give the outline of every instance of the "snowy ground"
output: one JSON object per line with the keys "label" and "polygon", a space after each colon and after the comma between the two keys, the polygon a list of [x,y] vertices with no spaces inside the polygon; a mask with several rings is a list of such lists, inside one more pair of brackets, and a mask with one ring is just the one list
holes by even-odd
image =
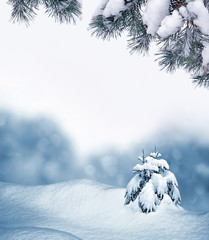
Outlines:
{"label": "snowy ground", "polygon": [[120,189],[90,181],[82,180],[43,186],[24,186],[5,183],[0,183],[0,240],[47,240],[73,240],[77,239],[90,240],[106,240],[110,239],[115,240],[123,240],[127,239],[132,240],[144,239],[148,240],[157,239],[186,239],[190,240],[194,239],[205,240],[209,240],[209,213],[192,213],[176,207],[169,201],[165,199],[156,213],[146,214],[141,213],[135,206],[123,206],[125,189]]}

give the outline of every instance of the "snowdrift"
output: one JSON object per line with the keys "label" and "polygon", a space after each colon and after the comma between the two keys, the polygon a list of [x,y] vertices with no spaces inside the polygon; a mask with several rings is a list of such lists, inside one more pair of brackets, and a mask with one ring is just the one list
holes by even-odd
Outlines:
{"label": "snowdrift", "polygon": [[69,240],[80,239],[87,240],[104,240],[108,239],[117,240],[123,240],[127,239],[132,240],[144,239],[148,240],[157,239],[190,239],[209,240],[209,213],[192,213],[174,205],[168,198],[164,199],[156,212],[148,214],[141,213],[136,205],[124,206],[124,197],[125,189],[120,189],[105,185],[85,180],[80,181],[73,181],[50,185],[38,186],[24,186],[6,183],[0,183],[0,240],[32,240],[30,239]]}

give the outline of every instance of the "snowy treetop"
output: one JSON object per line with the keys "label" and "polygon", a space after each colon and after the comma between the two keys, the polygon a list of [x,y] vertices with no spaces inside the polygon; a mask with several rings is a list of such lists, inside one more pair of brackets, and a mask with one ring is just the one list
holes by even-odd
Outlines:
{"label": "snowy treetop", "polygon": [[157,152],[152,152],[154,153],[150,153],[150,155],[145,158],[139,156],[138,159],[140,160],[140,164],[135,165],[133,169],[134,172],[139,171],[143,171],[145,169],[153,171],[159,171],[159,167],[161,169],[168,170],[169,168],[169,166],[166,160],[157,158],[161,157],[161,153]]}
{"label": "snowy treetop", "polygon": [[169,166],[166,160],[162,159],[156,159],[150,156],[148,156],[147,158],[146,156],[146,161],[150,164],[154,166],[160,167],[162,169],[169,169]]}
{"label": "snowy treetop", "polygon": [[158,158],[161,157],[161,153],[160,153],[156,151],[157,152],[154,152],[150,153],[150,156],[154,158]]}

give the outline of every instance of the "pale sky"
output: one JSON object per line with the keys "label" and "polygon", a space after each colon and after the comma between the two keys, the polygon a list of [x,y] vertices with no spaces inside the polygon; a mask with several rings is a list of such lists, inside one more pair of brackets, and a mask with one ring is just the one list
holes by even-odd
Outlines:
{"label": "pale sky", "polygon": [[127,147],[161,128],[165,125],[177,125],[209,136],[209,113],[208,109],[209,97],[209,90],[194,87],[191,80],[183,71],[179,71],[172,75],[160,70],[151,53],[149,57],[140,56],[136,54],[130,55],[126,47],[126,37],[105,42],[90,36],[90,32],[87,30],[89,18],[96,7],[97,0],[85,0],[83,21],[79,22],[75,25],[69,25],[54,23],[54,20],[39,11],[36,19],[28,28],[21,24],[13,24],[9,22],[10,14],[10,9],[5,0],[0,2],[0,27],[1,31],[0,46],[0,107],[16,113],[21,116],[34,116],[41,115],[54,118],[70,138],[74,140],[78,152],[84,154],[100,150],[105,147]]}

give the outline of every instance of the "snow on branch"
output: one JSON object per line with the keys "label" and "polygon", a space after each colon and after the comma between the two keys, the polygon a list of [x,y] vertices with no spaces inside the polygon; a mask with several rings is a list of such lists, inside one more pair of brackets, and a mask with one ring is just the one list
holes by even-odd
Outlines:
{"label": "snow on branch", "polygon": [[143,165],[138,164],[133,167],[133,171],[134,173],[139,171],[140,172],[146,169],[147,170],[154,171],[152,172],[157,171],[158,171],[158,167],[156,166],[151,165],[153,164],[146,163]]}
{"label": "snow on branch", "polygon": [[143,13],[142,18],[144,24],[147,25],[147,33],[154,35],[157,31],[162,21],[169,13],[169,0],[148,0],[146,6],[146,7]]}

